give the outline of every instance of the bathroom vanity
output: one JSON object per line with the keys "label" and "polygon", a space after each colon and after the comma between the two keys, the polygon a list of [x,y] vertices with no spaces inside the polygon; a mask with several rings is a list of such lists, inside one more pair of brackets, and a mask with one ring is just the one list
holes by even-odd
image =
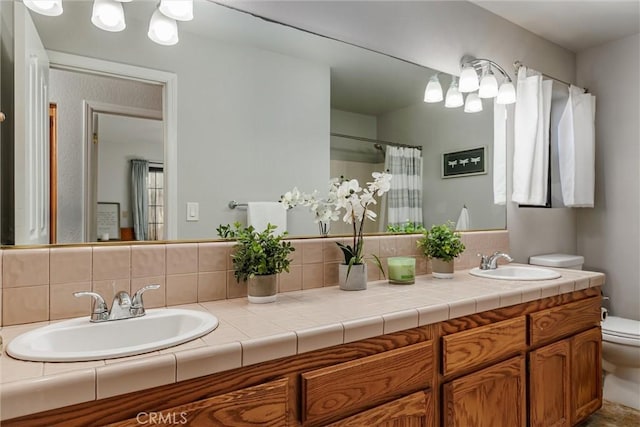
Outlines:
{"label": "bathroom vanity", "polygon": [[[500,281],[473,277],[461,270],[453,280],[440,280],[418,275],[415,285],[397,287],[382,281],[370,283],[367,292],[352,293],[330,288],[297,292],[267,307],[251,307],[258,318],[274,318],[276,312],[318,306],[318,315],[333,307],[338,314],[351,305],[355,318],[297,330],[293,333],[222,344],[222,349],[237,344],[241,349],[241,366],[229,369],[230,362],[209,346],[131,360],[131,369],[122,371],[121,382],[145,382],[144,371],[136,375],[135,367],[159,358],[174,357],[174,383],[144,387],[133,392],[100,397],[100,389],[107,380],[96,368],[97,399],[3,421],[3,426],[32,425],[173,425],[338,426],[575,426],[602,405],[601,369],[600,290],[604,275],[582,271],[563,272],[560,279],[530,282]],[[246,310],[246,303],[240,300],[216,303],[222,320],[233,319],[234,310]],[[152,375],[163,375],[159,367]],[[16,402],[10,397],[3,404]],[[16,400],[21,392],[14,388]]]}

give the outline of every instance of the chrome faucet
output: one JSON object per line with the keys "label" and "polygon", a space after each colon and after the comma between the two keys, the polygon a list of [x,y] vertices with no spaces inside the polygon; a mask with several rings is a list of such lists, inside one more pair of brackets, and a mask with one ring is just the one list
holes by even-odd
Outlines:
{"label": "chrome faucet", "polygon": [[88,296],[92,297],[92,310],[90,320],[92,322],[100,322],[138,317],[144,316],[145,312],[142,295],[148,290],[157,289],[161,286],[157,284],[152,284],[139,289],[132,297],[126,292],[122,291],[117,293],[114,298],[110,312],[103,297],[98,293],[86,291],[73,293],[74,297]]}
{"label": "chrome faucet", "polygon": [[477,254],[481,259],[479,268],[482,270],[492,270],[497,268],[497,263],[500,258],[504,259],[508,262],[515,261],[512,257],[506,253],[502,252],[496,252],[492,255],[483,255],[479,253]]}

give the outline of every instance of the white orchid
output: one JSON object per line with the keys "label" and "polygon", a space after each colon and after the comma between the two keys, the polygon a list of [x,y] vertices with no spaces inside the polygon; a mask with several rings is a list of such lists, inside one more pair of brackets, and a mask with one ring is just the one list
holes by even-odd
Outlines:
{"label": "white orchid", "polygon": [[332,178],[329,183],[329,190],[326,198],[321,198],[316,190],[311,194],[302,193],[296,188],[282,196],[281,201],[286,207],[292,207],[297,205],[306,206],[315,214],[315,223],[323,223],[338,220],[341,215],[344,222],[353,225],[353,246],[338,244],[344,253],[346,264],[361,264],[363,260],[362,250],[363,246],[363,229],[364,223],[367,218],[374,221],[377,216],[368,206],[377,203],[375,196],[380,196],[389,191],[392,175],[386,172],[373,172],[373,181],[367,183],[367,188],[362,188],[356,179]]}

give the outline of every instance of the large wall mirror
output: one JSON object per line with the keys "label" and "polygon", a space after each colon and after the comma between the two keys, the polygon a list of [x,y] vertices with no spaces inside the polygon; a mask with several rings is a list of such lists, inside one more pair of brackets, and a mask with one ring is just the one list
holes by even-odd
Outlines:
{"label": "large wall mirror", "polygon": [[[426,226],[457,219],[464,205],[468,209],[471,229],[505,229],[506,206],[493,203],[493,103],[484,100],[484,111],[472,114],[444,107],[443,103],[423,103],[425,85],[437,71],[352,45],[276,23],[206,0],[195,0],[193,21],[179,23],[180,41],[176,46],[159,46],[147,37],[148,21],[156,6],[154,2],[123,3],[127,29],[113,34],[91,25],[92,1],[65,1],[62,16],[50,17],[34,14],[17,3],[13,5],[30,15],[45,52],[51,56],[47,102],[54,103],[57,126],[55,145],[57,195],[53,193],[56,244],[100,241],[94,209],[97,203],[119,203],[120,229],[130,228],[136,220],[129,181],[132,160],[146,160],[154,175],[154,195],[149,195],[149,217],[157,225],[146,239],[215,239],[218,225],[246,221],[246,209],[230,209],[229,202],[274,201],[295,186],[306,191],[325,190],[331,176],[361,177],[385,167],[391,146],[418,147],[423,160],[422,197],[423,221]],[[169,73],[176,76],[176,109],[167,111],[167,87],[152,78],[124,79],[113,72],[98,73],[59,63],[60,53]],[[444,172],[448,155],[471,149],[482,149],[484,173],[448,177]],[[297,207],[288,213],[289,235],[318,235],[310,213]],[[177,130],[174,147],[167,147],[167,115],[172,115]],[[452,77],[440,72],[439,78],[445,93]],[[371,226],[369,232],[386,231],[384,221]],[[35,243],[16,238],[15,244]],[[19,104],[20,90],[16,90],[16,110]],[[336,225],[331,232],[344,232]],[[44,123],[45,117],[30,117]],[[15,176],[22,174],[16,164]]]}

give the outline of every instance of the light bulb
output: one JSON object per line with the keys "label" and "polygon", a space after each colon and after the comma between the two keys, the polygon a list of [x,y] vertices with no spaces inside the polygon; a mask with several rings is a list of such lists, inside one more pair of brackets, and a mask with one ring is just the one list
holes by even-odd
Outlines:
{"label": "light bulb", "polygon": [[497,96],[496,102],[503,105],[515,103],[516,101],[516,92],[514,87],[511,81],[507,80],[500,85]]}
{"label": "light bulb", "polygon": [[463,68],[460,76],[459,85],[459,91],[464,93],[465,92],[471,92],[476,91],[479,87],[479,82],[477,72],[472,66],[468,65]]}
{"label": "light bulb", "polygon": [[159,44],[168,46],[177,44],[179,40],[177,25],[176,21],[167,17],[158,10],[156,10],[153,14],[150,21],[148,33],[148,37],[153,41]]}
{"label": "light bulb", "polygon": [[496,78],[490,69],[483,77],[480,82],[479,88],[479,92],[478,94],[480,98],[491,98],[495,97],[498,93],[498,84]]}
{"label": "light bulb", "polygon": [[469,93],[465,103],[464,112],[469,113],[473,113],[482,111],[483,107],[482,102],[477,93]]}
{"label": "light bulb", "polygon": [[62,0],[24,0],[23,2],[25,6],[37,13],[47,16],[58,16],[63,13]]}
{"label": "light bulb", "polygon": [[445,102],[445,108],[456,108],[462,106],[464,103],[463,95],[459,92],[456,77],[454,76],[451,83],[446,95]]}
{"label": "light bulb", "polygon": [[189,21],[193,19],[193,0],[161,0],[159,8],[160,12],[166,16],[173,19],[181,21]]}
{"label": "light bulb", "polygon": [[99,28],[107,31],[116,32],[124,30],[126,27],[123,8],[121,3],[113,0],[94,0],[91,22]]}
{"label": "light bulb", "polygon": [[439,102],[443,100],[443,93],[441,85],[438,78],[436,73],[436,75],[432,76],[426,87],[424,97],[424,102],[431,103]]}

